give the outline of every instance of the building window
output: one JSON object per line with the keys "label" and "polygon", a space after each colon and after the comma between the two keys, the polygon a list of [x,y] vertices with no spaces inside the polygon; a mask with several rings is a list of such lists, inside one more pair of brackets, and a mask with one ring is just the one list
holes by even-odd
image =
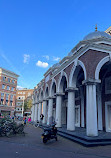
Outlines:
{"label": "building window", "polygon": [[13,103],[13,102],[11,99],[10,104],[11,107]]}
{"label": "building window", "polygon": [[3,105],[4,101],[4,99],[1,99],[1,105]]}
{"label": "building window", "polygon": [[6,100],[6,105],[8,105],[8,100]]}
{"label": "building window", "polygon": [[17,103],[18,106],[20,106],[20,103]]}
{"label": "building window", "polygon": [[1,98],[4,98],[4,93],[1,93]]}
{"label": "building window", "polygon": [[9,96],[9,94],[6,94],[6,100],[8,100]]}
{"label": "building window", "polygon": [[11,87],[7,86],[7,90],[11,89],[9,88]]}
{"label": "building window", "polygon": [[6,77],[4,75],[3,77],[3,81],[6,81]]}
{"label": "building window", "polygon": [[20,98],[22,97],[18,97],[18,100],[22,99]]}
{"label": "building window", "polygon": [[22,93],[25,94],[25,92]]}
{"label": "building window", "polygon": [[20,97],[24,100],[25,98],[25,96]]}
{"label": "building window", "polygon": [[8,78],[8,82],[12,81],[10,80],[12,79]]}
{"label": "building window", "polygon": [[14,91],[14,87],[11,87],[11,91]]}
{"label": "building window", "polygon": [[5,89],[5,85],[3,83],[2,88],[3,89]]}
{"label": "building window", "polygon": [[15,83],[15,80],[12,80],[12,83]]}
{"label": "building window", "polygon": [[10,98],[11,102],[13,99],[13,95],[11,95]]}

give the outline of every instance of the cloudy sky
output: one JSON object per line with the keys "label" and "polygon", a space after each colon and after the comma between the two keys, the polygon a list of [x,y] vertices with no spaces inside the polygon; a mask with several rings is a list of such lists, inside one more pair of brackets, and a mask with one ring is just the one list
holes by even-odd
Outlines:
{"label": "cloudy sky", "polygon": [[27,0],[0,0],[0,67],[10,70],[16,73],[20,76],[18,80],[18,86],[28,88],[34,88],[39,81],[43,78],[43,74],[54,64],[56,63],[70,52],[70,51],[83,37],[89,33],[94,31],[95,25],[96,23],[98,26],[98,30],[103,31],[107,29],[111,24],[111,10],[110,8],[111,4],[110,0],[103,1],[103,0],[70,0]]}

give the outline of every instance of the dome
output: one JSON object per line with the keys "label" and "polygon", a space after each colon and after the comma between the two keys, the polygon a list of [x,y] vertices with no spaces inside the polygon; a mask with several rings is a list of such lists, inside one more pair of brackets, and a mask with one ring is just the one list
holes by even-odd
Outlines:
{"label": "dome", "polygon": [[91,33],[90,33],[86,36],[85,36],[83,40],[89,40],[93,39],[100,38],[102,37],[111,39],[111,36],[108,34],[102,31],[96,31]]}
{"label": "dome", "polygon": [[61,64],[57,63],[53,65],[52,68],[56,68],[60,66],[60,65]]}

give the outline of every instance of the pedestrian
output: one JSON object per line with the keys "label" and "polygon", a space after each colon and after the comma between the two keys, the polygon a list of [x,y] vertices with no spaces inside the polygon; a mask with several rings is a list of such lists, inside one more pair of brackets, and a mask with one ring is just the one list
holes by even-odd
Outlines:
{"label": "pedestrian", "polygon": [[12,117],[13,123],[14,121],[14,114]]}
{"label": "pedestrian", "polygon": [[44,117],[43,113],[42,115],[41,113],[40,118],[42,124],[42,121]]}
{"label": "pedestrian", "polygon": [[26,116],[24,120],[24,125],[26,125],[27,119],[26,121]]}
{"label": "pedestrian", "polygon": [[29,117],[28,120],[29,124],[31,121],[31,117]]}

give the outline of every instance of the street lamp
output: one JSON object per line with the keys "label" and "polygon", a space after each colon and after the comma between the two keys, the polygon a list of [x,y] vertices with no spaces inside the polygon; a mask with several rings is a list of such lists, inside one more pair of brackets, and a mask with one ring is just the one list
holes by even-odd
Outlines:
{"label": "street lamp", "polygon": [[23,96],[23,100],[22,109],[22,116],[23,118],[24,108],[24,98]]}

